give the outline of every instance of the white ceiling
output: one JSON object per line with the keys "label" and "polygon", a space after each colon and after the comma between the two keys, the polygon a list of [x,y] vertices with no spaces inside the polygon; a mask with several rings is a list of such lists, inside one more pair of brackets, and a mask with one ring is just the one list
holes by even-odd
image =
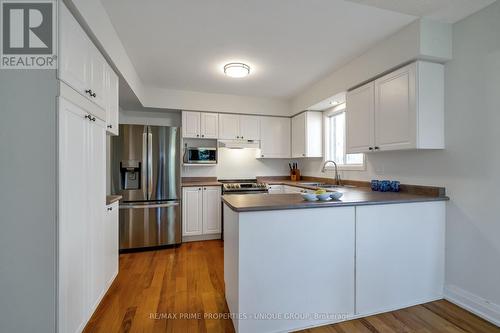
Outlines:
{"label": "white ceiling", "polygon": [[[146,86],[182,90],[266,97],[289,98],[365,51],[373,45],[413,21],[416,17],[434,10],[443,10],[432,6],[434,2],[465,2],[469,1],[486,2],[491,0],[375,0],[210,0],[101,0],[133,64]],[[252,75],[243,79],[231,79],[223,75],[222,66],[230,61],[243,61],[252,67]],[[370,5],[362,5],[354,2],[362,2]],[[408,6],[399,6],[403,1]],[[417,1],[422,7],[414,6]]]}
{"label": "white ceiling", "polygon": [[389,10],[415,16],[421,17],[425,16],[437,20],[450,23],[454,23],[479,10],[495,2],[497,0],[346,0],[352,2]]}

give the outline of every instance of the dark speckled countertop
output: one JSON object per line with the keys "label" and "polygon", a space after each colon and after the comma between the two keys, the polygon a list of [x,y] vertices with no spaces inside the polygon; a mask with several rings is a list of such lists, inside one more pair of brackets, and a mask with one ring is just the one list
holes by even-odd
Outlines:
{"label": "dark speckled countertop", "polygon": [[371,205],[407,203],[437,201],[446,201],[450,199],[445,196],[435,196],[423,195],[399,192],[398,193],[388,192],[375,192],[366,187],[357,187],[355,188],[338,188],[334,191],[342,192],[344,196],[339,200],[333,200],[324,202],[320,201],[309,202],[304,200],[299,193],[277,194],[263,194],[241,195],[236,194],[230,195],[224,195],[222,199],[231,209],[237,212],[278,210],[327,207],[346,206]]}

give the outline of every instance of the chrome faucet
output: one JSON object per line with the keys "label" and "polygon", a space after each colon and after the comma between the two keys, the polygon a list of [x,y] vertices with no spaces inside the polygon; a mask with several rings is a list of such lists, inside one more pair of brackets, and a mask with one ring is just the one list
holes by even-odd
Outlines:
{"label": "chrome faucet", "polygon": [[333,163],[335,168],[335,177],[336,185],[341,185],[341,179],[339,174],[338,171],[337,163],[335,161],[331,160],[326,160],[323,164],[321,172],[324,173],[326,172],[326,167],[329,163]]}

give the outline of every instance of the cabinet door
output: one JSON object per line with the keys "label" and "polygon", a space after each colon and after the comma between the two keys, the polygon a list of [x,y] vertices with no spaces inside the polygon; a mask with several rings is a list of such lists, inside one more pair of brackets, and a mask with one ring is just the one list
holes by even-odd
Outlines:
{"label": "cabinet door", "polygon": [[276,139],[278,143],[278,150],[277,157],[282,158],[290,158],[291,154],[291,122],[289,118],[278,118],[277,124],[279,125],[276,128]]}
{"label": "cabinet door", "polygon": [[118,77],[111,67],[107,66],[106,85],[106,97],[107,101],[106,112],[106,116],[107,132],[113,135],[119,135],[119,125],[118,127],[119,119],[119,84]]}
{"label": "cabinet door", "polygon": [[200,116],[201,117],[200,122],[201,120],[200,129],[200,134],[202,138],[208,138],[217,139],[218,137],[218,125],[219,117],[217,113],[201,113]]}
{"label": "cabinet door", "polygon": [[256,116],[249,116],[243,115],[241,116],[240,117],[240,135],[242,139],[247,140],[260,140],[260,118]]}
{"label": "cabinet door", "polygon": [[284,185],[269,185],[268,189],[268,193],[273,194],[280,193],[284,193]]}
{"label": "cabinet door", "polygon": [[[105,110],[106,106],[106,76],[108,64],[102,55],[94,45],[90,43],[89,47],[90,47],[91,70],[90,75],[90,88],[92,91],[92,95],[89,95],[94,102],[104,110]],[[101,117],[101,119],[105,120],[105,117]]]}
{"label": "cabinet door", "polygon": [[89,269],[90,277],[90,289],[89,294],[91,311],[94,311],[105,292],[106,286],[106,275],[105,271],[106,267],[105,261],[106,247],[105,231],[106,227],[104,212],[105,212],[106,194],[106,144],[105,123],[98,121],[96,122],[90,122],[88,133],[88,161],[87,166],[88,192],[87,199],[89,203],[89,209],[90,216],[87,222],[89,226],[89,241],[87,247],[90,251]]}
{"label": "cabinet door", "polygon": [[90,42],[87,36],[83,30],[66,7],[67,6],[61,4],[60,9],[60,18],[59,22],[60,28],[59,62],[58,75],[59,79],[63,81],[81,94],[90,97],[84,92],[90,88],[90,51],[89,46]]}
{"label": "cabinet door", "polygon": [[219,139],[224,139],[229,140],[240,139],[240,116],[231,114],[219,114]]}
{"label": "cabinet door", "polygon": [[416,118],[415,87],[415,64],[411,64],[393,72],[375,81],[375,149],[386,150],[400,150],[416,148],[416,131],[417,127]]}
{"label": "cabinet door", "polygon": [[261,158],[290,158],[290,118],[272,117],[261,117],[260,121],[261,137]]}
{"label": "cabinet door", "polygon": [[374,83],[372,82],[347,93],[346,108],[346,134],[347,144],[346,142],[347,153],[363,153],[373,150],[374,146],[374,108],[375,104],[374,95]]}
{"label": "cabinet door", "polygon": [[182,127],[183,137],[190,138],[199,138],[200,136],[200,112],[183,111],[182,114]]}
{"label": "cabinet door", "polygon": [[202,229],[203,213],[202,209],[203,205],[202,188],[196,187],[184,187],[183,190],[182,206],[183,236],[201,235],[203,231]]}
{"label": "cabinet door", "polygon": [[84,116],[88,113],[62,98],[59,98],[58,125],[59,162],[58,166],[59,172],[59,191],[58,200],[59,206],[58,233],[58,325],[60,332],[79,332],[83,330],[88,312],[87,288],[88,282],[86,278],[87,273],[88,243],[88,225],[89,217],[87,187],[88,182],[87,173],[87,139],[89,122]]}
{"label": "cabinet door", "polygon": [[118,219],[119,217],[118,212],[119,206],[118,201],[112,204],[107,206],[105,212],[106,217],[105,220],[106,225],[105,236],[106,255],[105,264],[105,276],[106,286],[110,286],[114,278],[118,272],[119,255],[118,230]]}
{"label": "cabinet door", "polygon": [[306,114],[305,112],[296,116],[291,119],[292,133],[291,137],[292,143],[291,150],[292,148],[292,157],[297,158],[302,157],[306,157]]}
{"label": "cabinet door", "polygon": [[203,187],[203,234],[208,234],[221,233],[221,188],[217,186],[215,187]]}

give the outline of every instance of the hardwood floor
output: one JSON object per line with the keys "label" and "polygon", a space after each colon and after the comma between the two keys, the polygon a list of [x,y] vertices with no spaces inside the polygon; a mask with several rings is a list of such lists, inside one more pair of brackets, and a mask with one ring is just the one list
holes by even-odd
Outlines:
{"label": "hardwood floor", "polygon": [[223,243],[219,241],[185,243],[177,248],[120,255],[120,273],[83,332],[93,333],[134,332],[235,332],[230,319],[215,319],[205,318],[205,314],[228,314],[228,309],[224,298],[223,257]]}
{"label": "hardwood floor", "polygon": [[[114,283],[87,325],[84,332],[91,333],[138,332],[175,332],[235,332],[230,318],[214,319],[210,315],[227,316],[228,310],[224,295],[223,278],[223,243],[219,241],[185,243],[177,248],[120,255],[120,272]],[[446,301],[442,300],[392,312],[336,324],[300,331],[306,333],[386,333],[399,332],[432,333],[436,332],[451,333],[500,333],[499,328],[460,308]]]}

